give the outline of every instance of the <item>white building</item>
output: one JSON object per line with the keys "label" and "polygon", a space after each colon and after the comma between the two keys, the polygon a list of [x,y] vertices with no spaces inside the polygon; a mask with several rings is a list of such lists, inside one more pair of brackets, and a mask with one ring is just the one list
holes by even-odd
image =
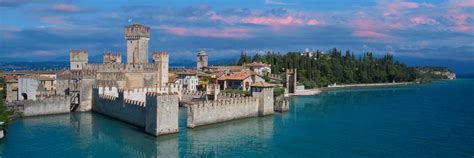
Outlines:
{"label": "white building", "polygon": [[179,79],[181,84],[182,84],[183,88],[183,89],[193,91],[197,90],[197,87],[199,83],[199,80],[197,76],[187,76],[182,79]]}

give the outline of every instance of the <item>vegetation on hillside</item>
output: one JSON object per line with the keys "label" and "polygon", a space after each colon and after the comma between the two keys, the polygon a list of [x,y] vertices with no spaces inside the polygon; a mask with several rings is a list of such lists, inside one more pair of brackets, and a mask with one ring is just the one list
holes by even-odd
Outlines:
{"label": "vegetation on hillside", "polygon": [[1,128],[5,129],[8,123],[8,115],[5,104],[6,93],[6,84],[4,79],[0,77],[0,87],[2,87],[0,93],[0,122],[4,122],[4,126],[5,127],[0,127]]}
{"label": "vegetation on hillside", "polygon": [[420,67],[415,67],[413,68],[416,73],[416,78],[421,82],[430,82],[433,80],[438,80],[451,79],[455,78],[455,74],[452,71],[445,67],[434,67],[422,66],[418,66]]}
{"label": "vegetation on hillside", "polygon": [[394,60],[392,55],[386,55],[380,58],[376,58],[371,52],[364,53],[363,55],[356,57],[351,51],[346,51],[344,54],[340,51],[336,49],[332,49],[326,53],[318,51],[311,55],[299,52],[290,52],[286,54],[272,53],[270,52],[264,55],[257,54],[252,57],[242,53],[239,60],[232,64],[237,65],[259,61],[272,65],[272,74],[282,74],[288,69],[297,69],[298,76],[298,81],[308,88],[321,87],[334,83],[343,84],[366,83],[401,82],[414,81],[416,76],[414,70],[399,62]]}

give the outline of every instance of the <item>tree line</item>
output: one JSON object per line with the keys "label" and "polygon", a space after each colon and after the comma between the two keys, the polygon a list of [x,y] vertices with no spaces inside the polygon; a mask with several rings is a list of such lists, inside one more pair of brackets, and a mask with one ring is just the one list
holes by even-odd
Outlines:
{"label": "tree line", "polygon": [[309,88],[321,87],[336,83],[341,84],[370,83],[401,82],[414,81],[416,77],[415,71],[404,64],[394,60],[393,56],[388,54],[382,57],[374,57],[373,53],[367,52],[357,57],[349,50],[343,54],[341,51],[334,48],[325,53],[318,51],[312,53],[292,52],[284,54],[269,52],[264,55],[257,54],[253,56],[242,53],[238,61],[237,61],[231,65],[242,65],[246,63],[257,62],[261,62],[271,64],[272,74],[283,74],[288,69],[297,69],[297,76],[299,83]]}

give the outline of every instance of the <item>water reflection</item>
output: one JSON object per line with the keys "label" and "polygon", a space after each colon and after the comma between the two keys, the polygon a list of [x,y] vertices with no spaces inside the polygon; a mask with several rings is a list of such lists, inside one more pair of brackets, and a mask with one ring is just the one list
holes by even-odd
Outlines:
{"label": "water reflection", "polygon": [[[10,129],[16,133],[10,133],[8,139],[0,144],[0,153],[6,157],[12,155],[22,157],[57,155],[63,157],[108,157],[112,156],[121,157],[156,157],[157,155],[167,157],[222,156],[230,153],[243,146],[255,148],[269,148],[268,142],[273,139],[274,129],[273,125],[274,117],[270,116],[261,118],[252,118],[211,125],[193,129],[186,129],[186,117],[180,117],[180,133],[171,135],[156,137],[145,134],[142,129],[113,119],[96,113],[77,113],[73,114],[26,118],[19,120],[13,123]],[[187,109],[181,109],[181,113],[185,114]],[[19,153],[14,150],[20,150],[24,152]],[[44,146],[48,146],[46,151]]]}

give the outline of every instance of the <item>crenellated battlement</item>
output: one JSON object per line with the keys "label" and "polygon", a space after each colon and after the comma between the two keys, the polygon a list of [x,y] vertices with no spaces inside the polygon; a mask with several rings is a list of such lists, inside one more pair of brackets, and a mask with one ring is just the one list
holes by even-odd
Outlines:
{"label": "crenellated battlement", "polygon": [[71,50],[70,53],[70,61],[83,62],[87,62],[88,60],[88,51],[86,50]]}
{"label": "crenellated battlement", "polygon": [[127,104],[134,105],[142,107],[145,107],[145,102],[136,100],[128,99],[124,99],[124,102]]}
{"label": "crenellated battlement", "polygon": [[221,106],[226,106],[235,105],[239,106],[240,105],[245,106],[249,104],[256,104],[258,100],[258,98],[249,96],[239,96],[241,97],[229,98],[220,100],[216,100],[202,101],[190,105],[189,108],[207,108]]}
{"label": "crenellated battlement", "polygon": [[109,53],[104,53],[103,56],[103,63],[107,64],[114,63],[121,63],[122,61],[122,57],[121,53],[111,54],[113,53],[107,52]]}
{"label": "crenellated battlement", "polygon": [[152,72],[161,70],[159,66],[154,64],[140,63],[131,64],[129,63],[112,63],[108,64],[94,63],[88,63],[83,66],[83,69],[101,72],[127,72],[125,71],[134,72],[141,72],[150,71]]}
{"label": "crenellated battlement", "polygon": [[113,101],[117,100],[118,97],[110,95],[103,94],[99,94],[98,96],[99,98]]}
{"label": "crenellated battlement", "polygon": [[153,57],[153,59],[158,58],[169,58],[169,53],[165,51],[154,51],[152,55]]}
{"label": "crenellated battlement", "polygon": [[131,39],[146,38],[150,38],[150,28],[146,26],[139,24],[134,24],[132,25],[126,26],[125,31],[125,35],[126,39]]}

